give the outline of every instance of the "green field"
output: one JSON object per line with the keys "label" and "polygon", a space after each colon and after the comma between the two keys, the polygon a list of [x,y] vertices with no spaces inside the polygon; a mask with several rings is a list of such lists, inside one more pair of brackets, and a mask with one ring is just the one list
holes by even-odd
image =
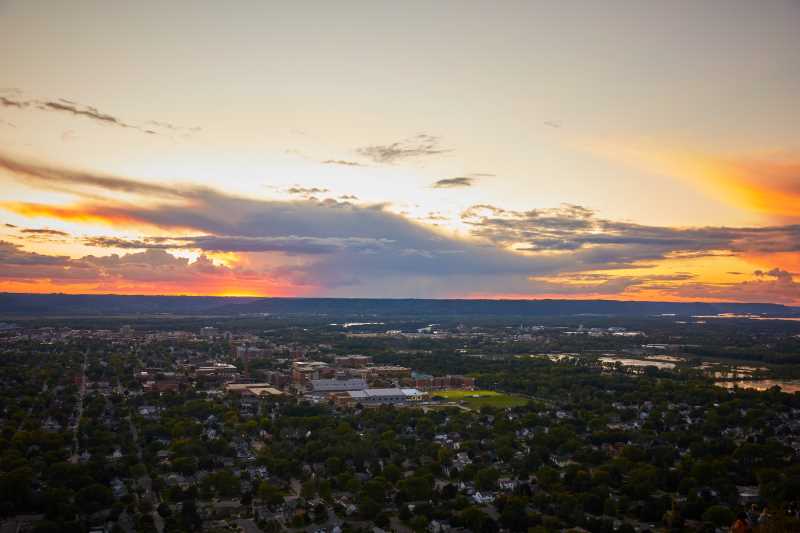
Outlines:
{"label": "green field", "polygon": [[488,390],[477,390],[473,391],[463,390],[446,390],[431,392],[431,397],[442,397],[450,401],[463,402],[468,407],[472,409],[480,409],[481,407],[488,406],[499,408],[505,408],[521,406],[526,404],[528,399],[522,396],[509,394]]}

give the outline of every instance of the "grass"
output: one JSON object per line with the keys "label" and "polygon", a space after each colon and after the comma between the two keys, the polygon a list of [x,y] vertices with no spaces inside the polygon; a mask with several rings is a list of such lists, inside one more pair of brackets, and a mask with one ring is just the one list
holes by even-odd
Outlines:
{"label": "grass", "polygon": [[459,402],[463,401],[466,406],[472,409],[479,409],[485,406],[489,406],[502,409],[505,408],[521,406],[527,403],[528,399],[523,396],[503,393],[489,390],[477,390],[473,391],[452,389],[452,390],[435,391],[430,393],[432,397],[439,396],[451,401]]}

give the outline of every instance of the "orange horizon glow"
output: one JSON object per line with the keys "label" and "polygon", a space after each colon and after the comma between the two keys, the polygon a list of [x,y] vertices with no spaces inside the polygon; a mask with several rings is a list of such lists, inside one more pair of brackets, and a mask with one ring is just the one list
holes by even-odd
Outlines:
{"label": "orange horizon glow", "polygon": [[140,295],[145,296],[209,296],[232,297],[301,297],[307,294],[307,290],[299,290],[295,288],[278,287],[264,288],[255,291],[251,288],[240,285],[225,285],[221,283],[214,283],[198,287],[188,288],[184,286],[162,285],[152,287],[145,284],[138,284],[134,286],[127,284],[110,284],[99,286],[95,283],[71,283],[67,284],[50,280],[22,281],[0,281],[0,293],[56,294],[70,294],[75,295],[84,294],[103,295],[112,294],[132,296]]}
{"label": "orange horizon glow", "polygon": [[[36,281],[37,290],[28,290],[30,283],[20,282],[0,282],[0,293],[43,294],[150,296],[220,297],[243,298],[300,298],[317,297],[312,293],[277,290],[270,292],[241,292],[237,289],[223,289],[207,292],[186,291],[176,288],[174,292],[165,291],[161,288],[146,289],[138,288],[126,288],[110,289],[106,287],[97,287],[91,284],[67,285],[50,282],[44,283]],[[522,293],[517,294],[505,293],[471,293],[430,298],[433,299],[480,300],[515,300],[526,301],[549,300],[589,300],[630,301],[691,303],[691,302],[714,303],[741,303],[741,300],[709,297],[677,297],[667,292],[656,294],[648,293],[624,293],[612,295],[587,292],[583,294],[562,294],[556,293],[531,295]],[[375,296],[368,299],[402,299],[402,297],[385,297]],[[747,302],[751,303],[769,303],[767,302]]]}

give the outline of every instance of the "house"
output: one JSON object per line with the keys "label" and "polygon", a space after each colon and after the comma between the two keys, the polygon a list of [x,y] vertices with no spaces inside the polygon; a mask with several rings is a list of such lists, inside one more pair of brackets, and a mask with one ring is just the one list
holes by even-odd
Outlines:
{"label": "house", "polygon": [[158,407],[151,405],[145,405],[138,408],[139,415],[145,418],[154,418],[158,413]]}
{"label": "house", "polygon": [[747,506],[760,501],[759,490],[758,486],[737,486],[737,489],[739,497],[739,503],[744,506]]}
{"label": "house", "polygon": [[487,493],[482,493],[479,491],[472,496],[474,502],[479,505],[483,505],[491,503],[495,500],[494,495]]}
{"label": "house", "polygon": [[518,485],[517,481],[509,478],[502,478],[498,480],[498,485],[502,490],[511,491],[515,489]]}
{"label": "house", "polygon": [[110,482],[110,487],[113,493],[115,498],[119,499],[127,495],[127,488],[124,483],[119,478],[115,478]]}

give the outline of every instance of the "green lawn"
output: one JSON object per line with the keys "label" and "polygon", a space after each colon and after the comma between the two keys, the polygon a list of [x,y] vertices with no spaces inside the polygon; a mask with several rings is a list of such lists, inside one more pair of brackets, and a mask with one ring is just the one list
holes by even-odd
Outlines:
{"label": "green lawn", "polygon": [[466,406],[472,409],[479,409],[484,406],[489,406],[499,408],[506,408],[524,405],[528,402],[527,398],[517,395],[507,394],[489,390],[477,390],[473,391],[461,390],[446,390],[442,391],[431,391],[431,397],[439,396],[452,401],[463,401]]}

